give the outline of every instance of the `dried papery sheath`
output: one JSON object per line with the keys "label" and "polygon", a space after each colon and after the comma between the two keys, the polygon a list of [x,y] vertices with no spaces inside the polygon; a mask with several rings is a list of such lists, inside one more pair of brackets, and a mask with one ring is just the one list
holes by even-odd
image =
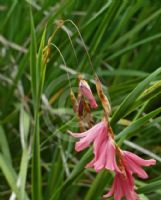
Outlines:
{"label": "dried papery sheath", "polygon": [[84,106],[84,100],[82,96],[81,97],[79,100],[78,105],[78,115],[82,117],[83,116]]}
{"label": "dried papery sheath", "polygon": [[85,80],[81,79],[80,78],[79,85],[79,89],[83,96],[86,97],[87,101],[88,100],[91,107],[92,108],[97,108],[98,106],[93,95],[89,85],[88,84]]}
{"label": "dried papery sheath", "polygon": [[83,116],[80,116],[78,112],[79,108],[79,104],[78,101],[75,96],[73,91],[72,90],[71,88],[70,92],[70,96],[73,108],[73,110],[75,113],[78,119],[80,131],[82,132],[85,131],[84,124],[82,117]]}
{"label": "dried papery sheath", "polygon": [[83,117],[78,117],[79,124],[80,132],[84,132],[86,130],[84,122],[82,118]]}
{"label": "dried papery sheath", "polygon": [[49,57],[51,53],[51,49],[49,45],[47,45],[43,50],[43,55],[42,60],[43,58],[43,63],[46,64]]}
{"label": "dried papery sheath", "polygon": [[93,117],[92,116],[90,107],[88,103],[87,104],[85,100],[84,102],[84,111],[85,109],[84,116],[84,121],[86,121],[89,129],[90,128],[94,125]]}
{"label": "dried papery sheath", "polygon": [[78,106],[78,115],[82,121],[82,122],[84,125],[85,129],[91,128],[93,125],[93,120],[90,107],[88,103],[86,101],[82,95],[79,99]]}
{"label": "dried papery sheath", "polygon": [[59,29],[60,28],[64,25],[64,21],[61,19],[56,21],[56,25]]}
{"label": "dried papery sheath", "polygon": [[76,98],[72,89],[70,91],[70,96],[72,104],[73,109],[75,113],[77,113],[78,107],[78,103]]}
{"label": "dried papery sheath", "polygon": [[97,93],[100,99],[105,112],[108,116],[110,115],[111,111],[111,107],[109,102],[103,91],[101,82],[100,81],[97,75],[95,75],[95,79],[96,85]]}

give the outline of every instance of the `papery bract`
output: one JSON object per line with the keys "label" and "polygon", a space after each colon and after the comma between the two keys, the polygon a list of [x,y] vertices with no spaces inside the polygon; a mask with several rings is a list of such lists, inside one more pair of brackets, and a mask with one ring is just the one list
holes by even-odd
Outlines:
{"label": "papery bract", "polygon": [[111,113],[111,107],[108,99],[104,93],[103,90],[102,85],[97,75],[95,75],[96,88],[97,92],[98,95],[100,99],[105,112],[106,112],[107,116],[108,115]]}

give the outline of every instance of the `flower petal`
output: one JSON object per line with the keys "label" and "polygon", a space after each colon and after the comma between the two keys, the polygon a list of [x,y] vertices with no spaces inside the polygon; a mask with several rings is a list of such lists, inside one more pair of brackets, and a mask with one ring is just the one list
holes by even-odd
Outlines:
{"label": "flower petal", "polygon": [[114,195],[114,199],[116,200],[120,200],[123,198],[121,197],[126,197],[127,200],[135,200],[137,199],[137,195],[135,191],[134,190],[134,183],[132,174],[130,172],[126,171],[126,176],[122,175],[124,174],[118,173],[116,171],[116,174],[111,188],[107,194],[102,197],[107,198],[113,195]]}
{"label": "flower petal", "polygon": [[88,163],[85,167],[86,168],[92,168],[93,167],[95,162],[95,157],[93,160]]}
{"label": "flower petal", "polygon": [[97,172],[101,170],[101,169],[105,167],[106,160],[107,154],[107,150],[106,152],[107,147],[107,143],[105,140],[104,143],[100,146],[99,153],[98,152],[99,156],[96,157],[98,157],[94,164],[94,168],[95,168]]}
{"label": "flower petal", "polygon": [[148,166],[153,165],[157,162],[156,161],[152,159],[150,160],[145,160],[136,155],[132,153],[127,151],[123,151],[124,159],[124,164],[125,164],[127,169],[131,171],[132,173],[136,173],[139,177],[144,179],[148,178],[148,174],[146,173],[144,169],[142,169],[142,166]]}
{"label": "flower petal", "polygon": [[102,121],[100,122],[87,131],[86,131],[82,133],[73,133],[69,131],[68,131],[73,137],[80,138],[80,141],[76,142],[75,149],[77,151],[81,151],[86,148],[93,142],[95,141],[98,136],[102,133],[102,129],[103,131],[106,127],[106,123],[105,125],[104,121]]}
{"label": "flower petal", "polygon": [[116,177],[114,180],[111,188],[107,194],[103,195],[104,198],[107,198],[112,196],[116,187],[116,180],[117,182]]}
{"label": "flower petal", "polygon": [[148,166],[155,165],[156,164],[156,160],[153,159],[145,160],[141,158],[135,154],[127,151],[124,151],[125,156],[126,155],[132,160],[136,163],[141,166]]}
{"label": "flower petal", "polygon": [[116,163],[116,150],[115,148],[113,139],[110,137],[109,138],[109,139],[107,143],[107,147],[106,152],[107,152],[106,157],[107,155],[106,160],[105,168],[111,170],[119,172],[120,171]]}
{"label": "flower petal", "polygon": [[103,125],[104,127],[104,125],[103,121],[102,121],[98,123],[90,129],[84,132],[80,133],[74,133],[68,130],[68,133],[72,136],[76,138],[81,138],[86,136],[90,134],[95,134],[93,135],[97,134],[102,127]]}
{"label": "flower petal", "polygon": [[134,162],[132,161],[134,160],[132,160],[127,157],[125,157],[124,161],[126,168],[132,172],[132,173],[136,173],[140,178],[144,179],[148,178],[148,176],[146,172],[138,165]]}
{"label": "flower petal", "polygon": [[134,190],[134,179],[131,173],[126,169],[126,177],[125,177],[121,175],[120,176],[120,184],[122,188],[123,194],[123,196],[125,196],[127,200],[135,200],[137,199],[137,195],[135,191]]}

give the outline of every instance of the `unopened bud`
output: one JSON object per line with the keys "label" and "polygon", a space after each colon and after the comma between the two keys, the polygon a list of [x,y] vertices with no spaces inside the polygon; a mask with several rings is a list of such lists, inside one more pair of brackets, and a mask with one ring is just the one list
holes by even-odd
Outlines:
{"label": "unopened bud", "polygon": [[89,85],[88,84],[85,80],[80,80],[79,84],[79,88],[83,96],[85,96],[89,102],[89,103],[92,109],[93,108],[97,108],[98,106],[93,95]]}

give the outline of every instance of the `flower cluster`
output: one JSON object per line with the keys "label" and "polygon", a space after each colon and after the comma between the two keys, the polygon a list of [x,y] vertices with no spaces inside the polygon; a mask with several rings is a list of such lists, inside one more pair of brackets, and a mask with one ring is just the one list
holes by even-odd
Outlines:
{"label": "flower cluster", "polygon": [[[109,102],[107,98],[104,94],[101,85],[101,83],[96,75],[96,86],[97,92],[102,104],[104,111],[104,116],[102,120],[98,123],[86,131],[79,133],[74,133],[69,130],[69,134],[74,137],[79,139],[75,146],[75,150],[79,152],[83,150],[93,144],[93,150],[94,158],[86,166],[86,168],[94,168],[98,172],[103,169],[106,169],[115,172],[115,177],[111,188],[107,194],[102,197],[106,197],[105,198],[109,197],[113,195],[115,200],[121,200],[123,196],[128,200],[134,200],[138,199],[137,194],[134,189],[134,179],[133,174],[135,174],[139,177],[143,179],[149,178],[147,174],[142,167],[145,166],[156,165],[155,159],[145,160],[134,154],[130,152],[121,150],[115,142],[114,138],[114,134],[109,122],[109,116],[111,109]],[[97,108],[98,106],[93,95],[91,90],[88,84],[85,80],[79,79],[79,92],[78,96],[81,97],[77,102],[77,108],[75,108],[75,112],[80,116],[80,106],[81,108],[81,113],[83,113],[82,111],[86,107],[81,103],[80,99],[85,98],[85,103],[87,99],[90,108]]]}

